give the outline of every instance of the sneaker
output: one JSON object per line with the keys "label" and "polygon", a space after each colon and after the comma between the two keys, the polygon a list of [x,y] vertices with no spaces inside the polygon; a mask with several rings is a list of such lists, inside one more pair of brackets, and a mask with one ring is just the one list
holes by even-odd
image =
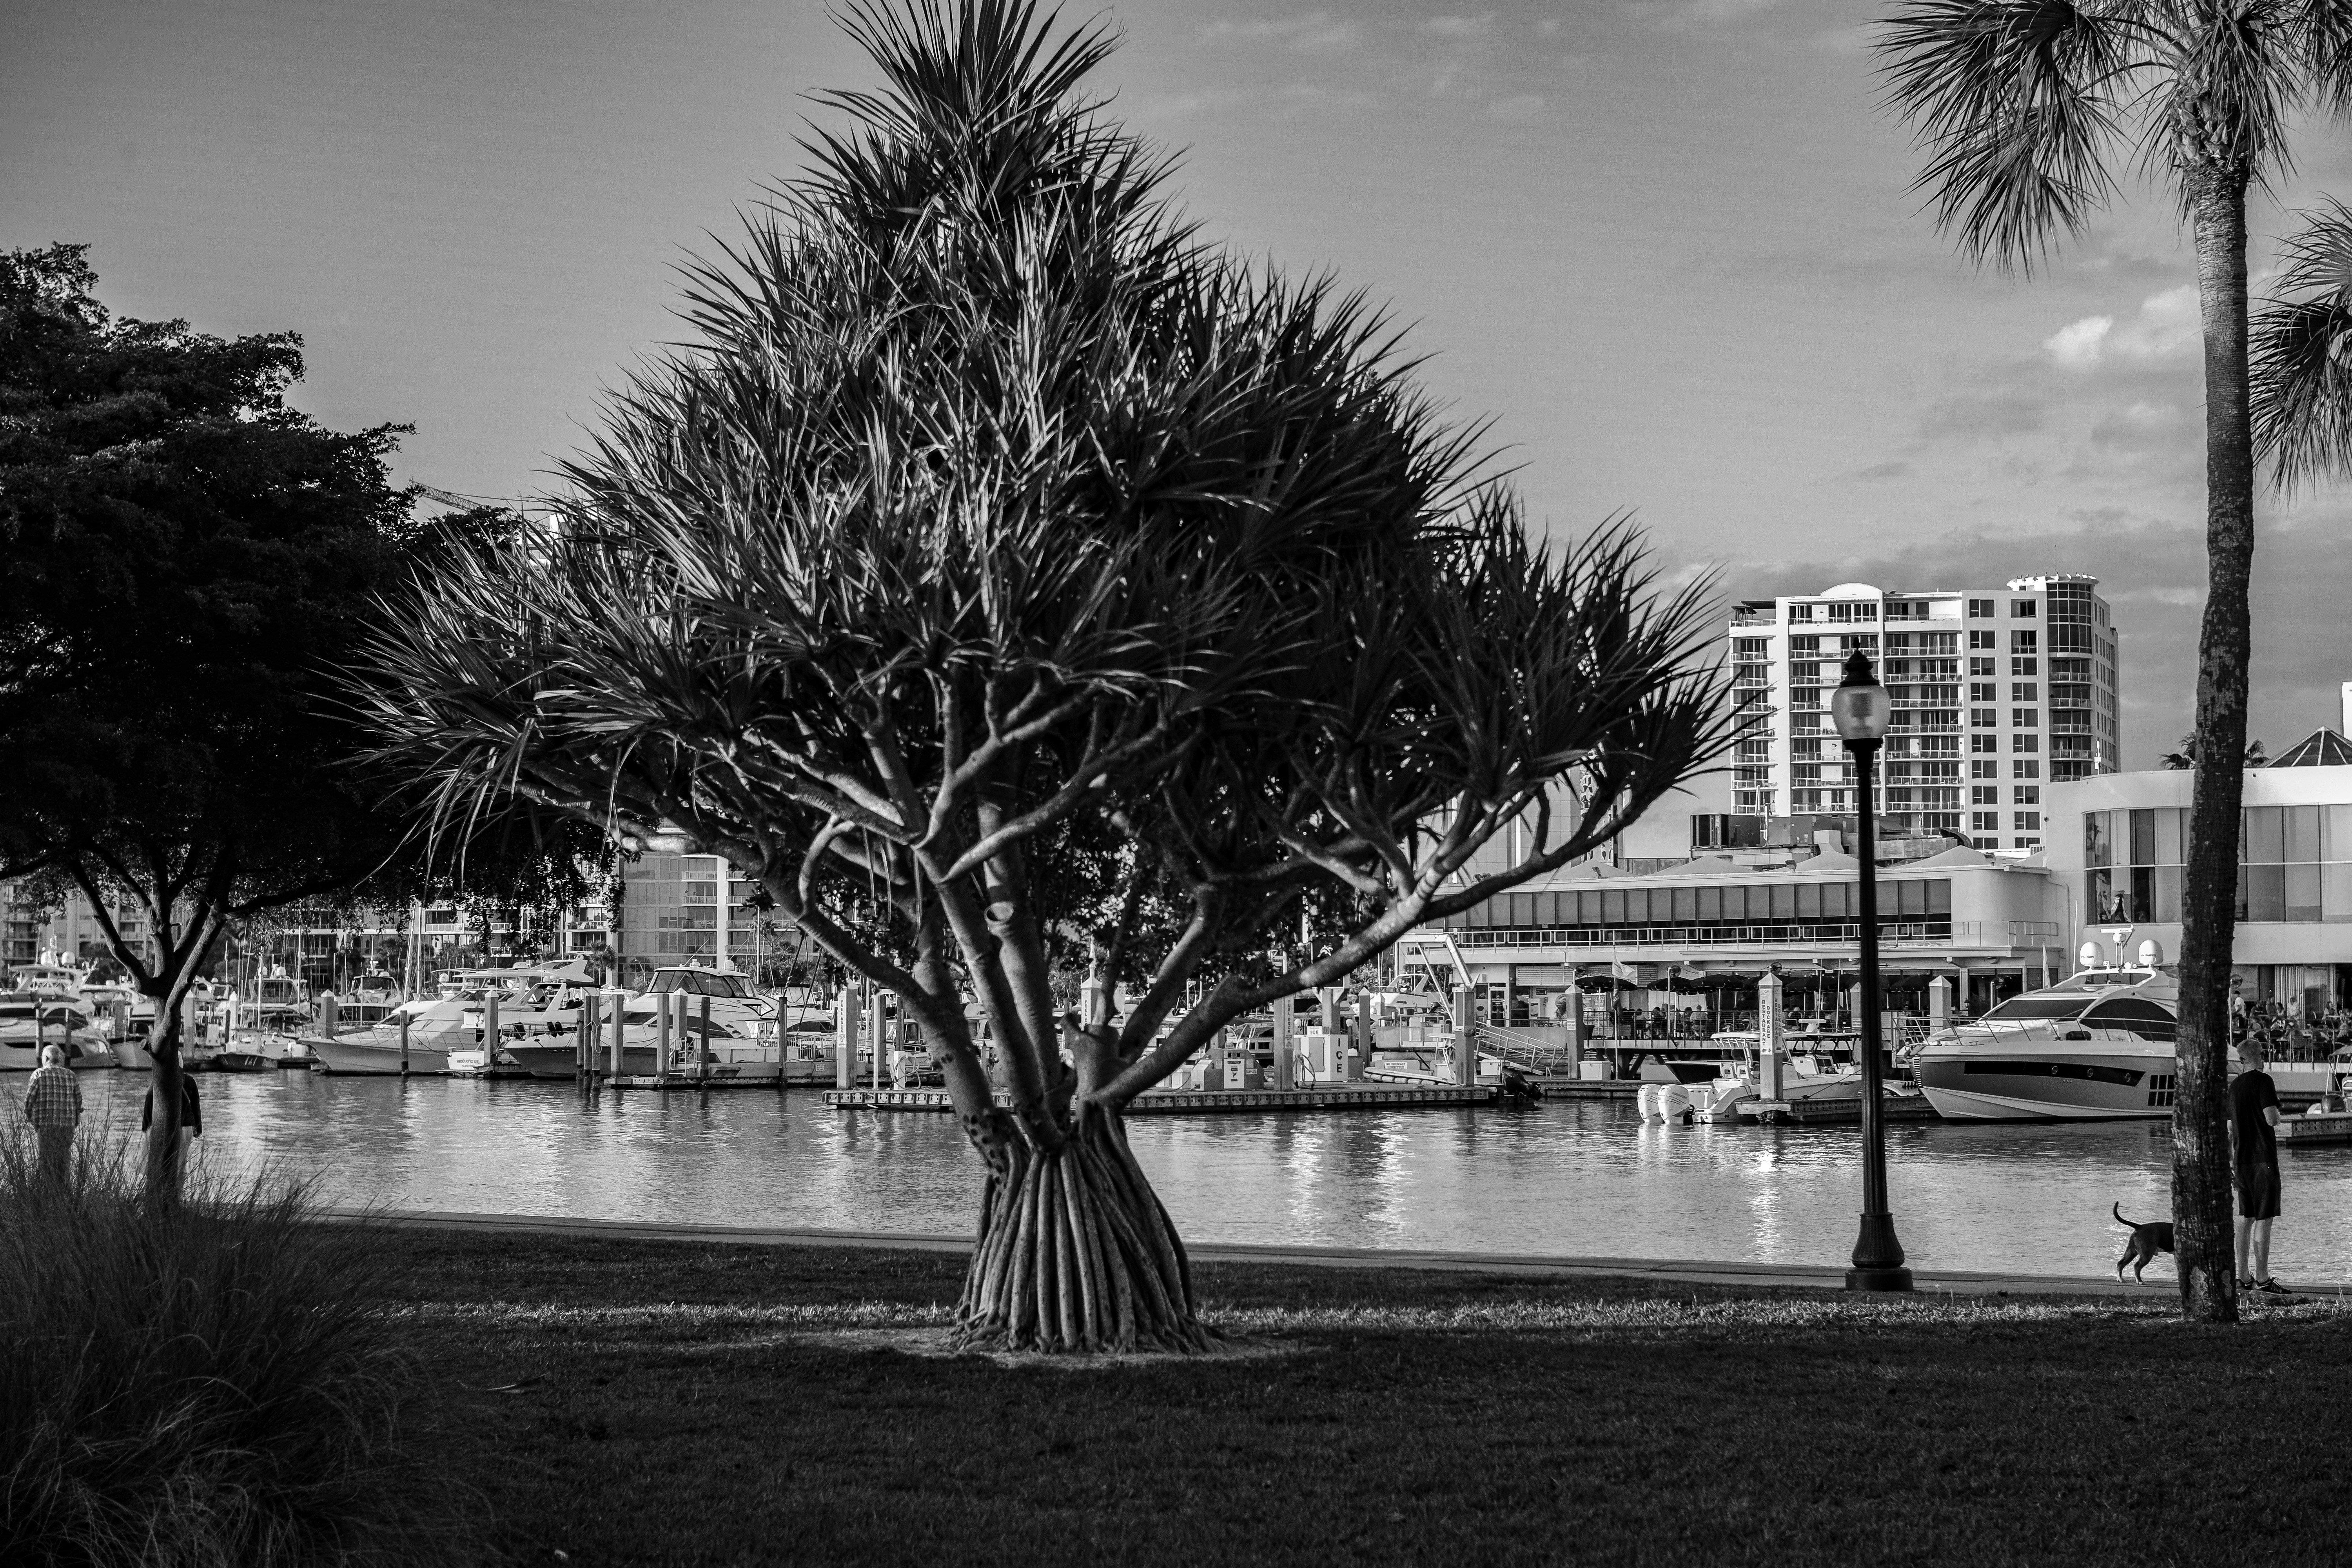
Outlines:
{"label": "sneaker", "polygon": [[2256,1292],[2270,1296],[2284,1297],[2292,1293],[2273,1279],[2255,1281],[2252,1288]]}

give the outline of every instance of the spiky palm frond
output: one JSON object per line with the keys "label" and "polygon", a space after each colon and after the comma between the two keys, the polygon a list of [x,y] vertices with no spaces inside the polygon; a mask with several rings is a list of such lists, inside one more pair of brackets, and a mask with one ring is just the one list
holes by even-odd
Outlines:
{"label": "spiky palm frond", "polygon": [[2250,388],[2254,447],[2282,492],[2352,473],[2352,207],[2329,197],[2282,243],[2282,267],[2270,299],[2256,310],[2250,329]]}
{"label": "spiky palm frond", "polygon": [[1910,0],[1882,24],[1874,49],[1879,60],[1885,101],[1916,132],[1928,161],[1911,189],[1929,195],[1939,229],[1955,237],[1965,252],[1981,260],[2030,272],[2059,232],[2077,236],[2114,190],[2109,161],[2121,136],[2128,74],[2147,58],[2136,5],[2086,5],[2068,0]]}

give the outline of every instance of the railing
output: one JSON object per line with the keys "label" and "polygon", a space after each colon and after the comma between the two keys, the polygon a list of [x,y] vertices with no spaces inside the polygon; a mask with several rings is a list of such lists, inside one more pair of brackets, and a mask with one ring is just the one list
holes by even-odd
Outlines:
{"label": "railing", "polygon": [[[1577,948],[1786,946],[1804,943],[1845,944],[1859,943],[1860,921],[1816,921],[1731,926],[1653,926],[1612,928],[1451,929],[1455,944],[1466,948],[1528,947],[1572,947]],[[1929,942],[1969,946],[2009,946],[2016,926],[2040,922],[2005,922],[1997,942],[1992,922],[1934,921],[1880,921],[1881,942]]]}
{"label": "railing", "polygon": [[1730,623],[1735,626],[1769,626],[1775,624],[1776,610],[1735,610]]}

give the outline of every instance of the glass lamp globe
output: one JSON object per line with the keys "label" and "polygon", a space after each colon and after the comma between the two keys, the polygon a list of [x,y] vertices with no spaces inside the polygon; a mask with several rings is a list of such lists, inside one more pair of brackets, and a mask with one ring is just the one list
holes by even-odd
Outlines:
{"label": "glass lamp globe", "polygon": [[1842,684],[1832,691],[1830,702],[1831,721],[1845,742],[1878,742],[1885,736],[1892,721],[1891,700],[1885,687],[1877,682],[1869,657],[1857,649],[1846,658]]}

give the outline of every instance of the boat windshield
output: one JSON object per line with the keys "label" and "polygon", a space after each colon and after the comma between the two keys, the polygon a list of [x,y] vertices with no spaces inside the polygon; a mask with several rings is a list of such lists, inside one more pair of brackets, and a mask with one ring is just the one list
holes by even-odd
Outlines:
{"label": "boat windshield", "polygon": [[2020,996],[2000,1004],[1983,1016],[1983,1022],[2022,1021],[2073,1019],[2096,998],[2079,996]]}

